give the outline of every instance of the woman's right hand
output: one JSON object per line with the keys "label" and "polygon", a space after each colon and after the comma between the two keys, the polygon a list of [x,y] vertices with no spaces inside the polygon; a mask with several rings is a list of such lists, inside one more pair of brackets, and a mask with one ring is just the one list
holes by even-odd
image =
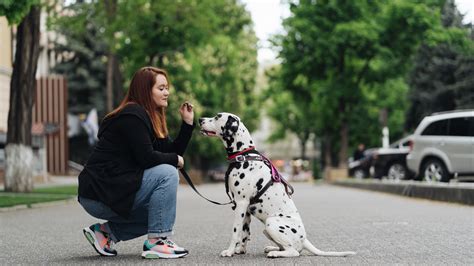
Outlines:
{"label": "woman's right hand", "polygon": [[182,156],[178,155],[178,161],[177,168],[180,169],[184,167],[184,160]]}

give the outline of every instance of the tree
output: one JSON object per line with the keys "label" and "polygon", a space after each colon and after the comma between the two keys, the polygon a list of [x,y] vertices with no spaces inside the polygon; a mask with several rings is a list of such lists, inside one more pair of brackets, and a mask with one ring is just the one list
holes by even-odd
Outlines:
{"label": "tree", "polygon": [[[75,14],[74,16],[62,16],[52,19],[52,28],[58,33],[59,38],[55,41],[54,48],[57,62],[52,71],[66,76],[68,83],[68,111],[75,114],[84,114],[89,112],[92,108],[96,108],[101,117],[106,114],[106,89],[107,54],[108,52],[107,45],[100,31],[101,26],[94,16],[94,6],[88,3],[75,3],[66,8],[67,12]],[[118,84],[119,89],[122,89],[122,85]]]}
{"label": "tree", "polygon": [[[316,135],[323,139],[324,146],[332,148],[331,154],[337,149],[337,165],[345,166],[350,138],[349,130],[354,128],[351,122],[355,113],[364,113],[364,107],[360,106],[369,95],[377,95],[377,88],[391,87],[390,82],[404,76],[410,64],[410,60],[423,40],[429,38],[435,39],[444,37],[439,31],[439,1],[427,1],[423,3],[411,1],[342,1],[332,0],[318,1],[303,0],[299,1],[290,1],[291,16],[284,21],[285,35],[280,36],[275,40],[280,49],[279,55],[282,60],[281,81],[294,96],[297,104],[307,116],[317,120],[315,130]],[[310,108],[301,103],[310,101]]]}
{"label": "tree", "polygon": [[[81,65],[99,61],[92,58],[99,57],[102,39],[106,44],[107,51],[119,58],[116,62],[126,78],[124,83],[118,88],[124,89],[136,70],[148,64],[166,69],[169,74],[172,87],[171,91],[172,95],[167,118],[171,136],[175,135],[175,131],[181,122],[177,110],[179,104],[186,100],[192,101],[195,106],[196,116],[209,115],[225,111],[239,114],[250,129],[254,128],[258,120],[258,99],[254,90],[257,66],[256,37],[251,28],[251,19],[249,14],[241,3],[235,0],[205,0],[201,1],[187,0],[179,1],[167,0],[161,1],[138,0],[128,1],[87,2],[77,6],[72,17],[58,20],[61,27],[74,33],[74,38],[66,43],[65,47],[75,55],[71,61],[82,59]],[[197,142],[191,141],[189,149],[194,152],[188,154],[187,162],[192,162],[195,167],[208,168],[211,162],[220,162],[226,157],[220,143],[206,138]],[[103,72],[83,71],[74,75],[82,78],[90,74],[97,80],[102,80]],[[74,40],[88,40],[93,37],[97,42],[90,42],[85,46],[77,46]],[[91,23],[98,31],[91,34],[84,31]],[[108,15],[110,11],[104,3],[112,3],[115,17]],[[89,87],[88,92],[98,94],[95,87]],[[64,34],[70,39],[71,34]]]}
{"label": "tree", "polygon": [[409,84],[410,86],[409,97],[410,106],[406,113],[405,129],[409,131],[413,130],[423,118],[423,117],[432,113],[457,109],[462,108],[472,108],[474,105],[474,81],[472,77],[472,69],[474,58],[474,46],[472,40],[469,36],[470,25],[463,25],[462,22],[463,17],[457,9],[453,0],[447,0],[444,6],[442,14],[442,24],[444,28],[452,34],[451,38],[442,38],[440,43],[435,45],[425,44],[420,47],[417,53],[414,66],[409,75]]}
{"label": "tree", "polygon": [[5,191],[24,192],[28,192],[32,190],[33,186],[32,176],[33,170],[33,154],[31,146],[31,140],[32,112],[35,84],[35,77],[39,53],[39,37],[40,7],[37,1],[3,1],[0,5],[0,15],[5,15],[11,25],[21,20],[17,30],[16,41],[16,50],[10,87],[10,107],[8,117],[8,121],[7,144],[5,148],[6,158]]}

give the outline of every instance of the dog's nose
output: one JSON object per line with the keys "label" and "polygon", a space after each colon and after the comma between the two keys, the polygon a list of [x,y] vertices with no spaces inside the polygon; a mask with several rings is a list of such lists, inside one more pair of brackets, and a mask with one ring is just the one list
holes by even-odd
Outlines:
{"label": "dog's nose", "polygon": [[199,118],[199,124],[201,124],[205,121],[204,120],[203,118]]}

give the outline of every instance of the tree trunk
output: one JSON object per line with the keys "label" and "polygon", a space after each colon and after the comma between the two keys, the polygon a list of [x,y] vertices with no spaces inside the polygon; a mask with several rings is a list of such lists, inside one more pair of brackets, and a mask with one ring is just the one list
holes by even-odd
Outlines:
{"label": "tree trunk", "polygon": [[340,133],[340,143],[339,158],[338,167],[341,168],[347,168],[347,162],[348,140],[348,124],[346,116],[346,107],[344,99],[339,99],[339,114],[343,117],[341,118]]}
{"label": "tree trunk", "polygon": [[107,113],[111,112],[112,111],[114,106],[113,101],[114,97],[113,96],[113,69],[115,58],[114,54],[109,52],[108,55],[107,71],[106,90],[106,109]]}
{"label": "tree trunk", "polygon": [[33,188],[33,183],[32,179],[33,169],[33,155],[31,145],[32,108],[35,95],[35,78],[39,53],[40,19],[40,6],[33,6],[30,11],[20,24],[17,31],[15,60],[13,70],[10,87],[10,105],[8,117],[8,121],[7,144],[5,150],[6,160],[5,183],[5,191],[22,192],[30,192]]}
{"label": "tree trunk", "polygon": [[[121,100],[123,96],[122,83],[122,78],[119,67],[119,61],[115,53],[113,52],[111,47],[109,47],[109,51],[107,55],[108,60],[107,65],[106,95],[106,108],[107,112],[112,111],[118,104]],[[105,0],[104,2],[107,15],[107,20],[111,26],[114,22],[117,10],[117,0]]]}
{"label": "tree trunk", "polygon": [[300,153],[301,159],[305,159],[306,157],[306,144],[309,138],[309,134],[308,132],[304,132],[303,134],[299,136],[300,148]]}

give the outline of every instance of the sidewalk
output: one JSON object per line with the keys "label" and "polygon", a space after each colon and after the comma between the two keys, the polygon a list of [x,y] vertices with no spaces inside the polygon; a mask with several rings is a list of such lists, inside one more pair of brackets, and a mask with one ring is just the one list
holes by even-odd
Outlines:
{"label": "sidewalk", "polygon": [[474,183],[440,183],[442,182],[434,183],[422,182],[410,180],[411,181],[396,181],[372,179],[359,180],[351,178],[336,180],[332,184],[339,186],[389,193],[403,196],[427,199],[432,200],[450,202],[470,205],[474,205]]}

